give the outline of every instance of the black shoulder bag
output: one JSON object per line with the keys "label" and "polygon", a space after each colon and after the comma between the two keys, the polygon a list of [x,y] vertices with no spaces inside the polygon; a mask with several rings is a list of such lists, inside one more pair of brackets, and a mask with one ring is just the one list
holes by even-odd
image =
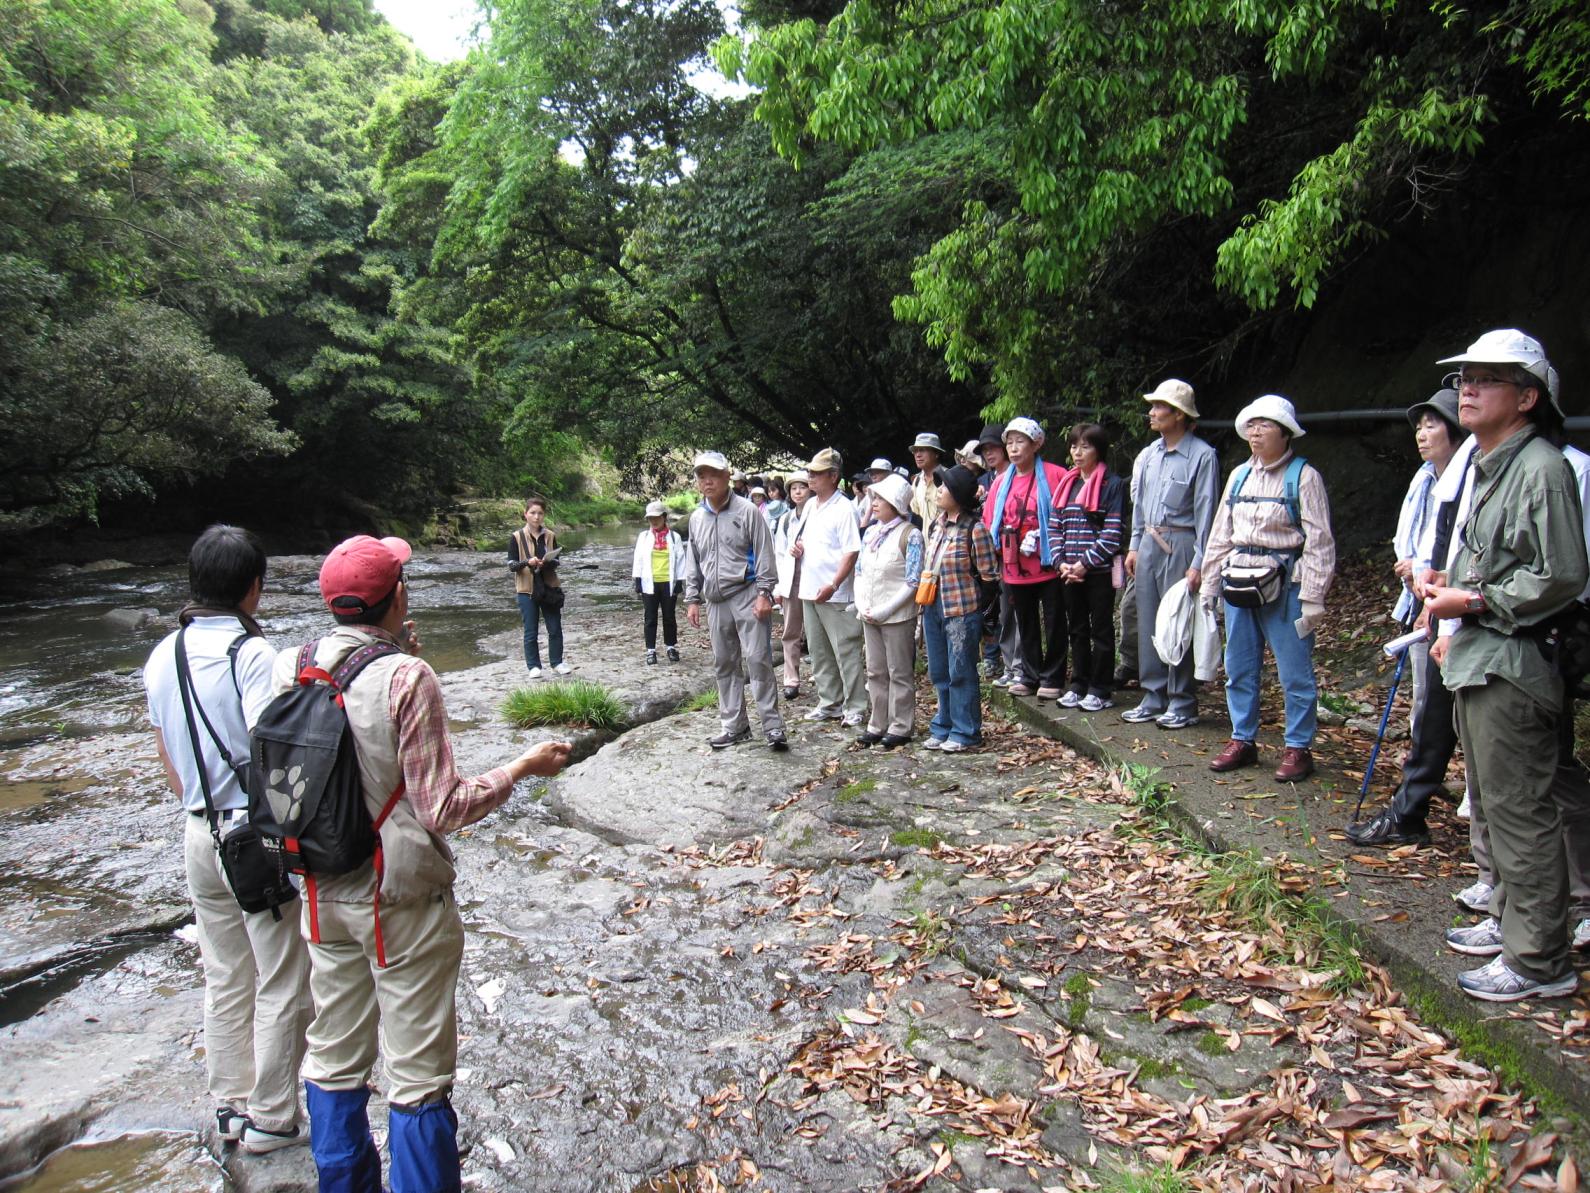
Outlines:
{"label": "black shoulder bag", "polygon": [[[256,827],[251,822],[235,826],[223,837],[219,830],[219,817],[213,802],[204,754],[194,718],[194,707],[225,764],[236,774],[241,787],[247,793],[246,764],[237,763],[211,724],[194,690],[184,639],[187,627],[178,631],[175,648],[179,688],[210,831],[221,861],[223,872],[242,910],[247,913],[270,912],[274,920],[282,919],[279,908],[299,897],[278,853],[268,852]],[[237,642],[228,653],[234,667]]]}

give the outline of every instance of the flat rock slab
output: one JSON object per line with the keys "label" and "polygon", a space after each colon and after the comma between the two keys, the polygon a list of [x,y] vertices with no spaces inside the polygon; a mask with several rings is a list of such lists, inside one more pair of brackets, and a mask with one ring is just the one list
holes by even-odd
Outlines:
{"label": "flat rock slab", "polygon": [[670,718],[632,730],[548,785],[548,804],[561,821],[612,842],[682,847],[747,839],[766,833],[772,807],[815,774],[819,764],[815,752],[799,743],[789,753],[775,753],[758,739],[717,752],[705,743],[720,730],[716,711],[709,710]]}

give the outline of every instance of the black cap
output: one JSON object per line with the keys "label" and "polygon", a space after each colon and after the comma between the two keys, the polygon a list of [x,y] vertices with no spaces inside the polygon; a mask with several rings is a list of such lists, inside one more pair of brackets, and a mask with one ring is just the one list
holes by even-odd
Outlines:
{"label": "black cap", "polygon": [[1442,388],[1425,401],[1411,406],[1407,411],[1408,421],[1416,429],[1420,419],[1425,412],[1432,413],[1447,422],[1455,432],[1461,433],[1461,426],[1459,418],[1459,396],[1456,390],[1449,388]]}
{"label": "black cap", "polygon": [[1003,446],[1003,427],[999,424],[988,424],[983,427],[978,440],[979,447],[990,443]]}
{"label": "black cap", "polygon": [[941,484],[950,491],[951,495],[960,509],[966,512],[972,512],[975,502],[977,479],[973,472],[961,465],[957,465],[942,472]]}

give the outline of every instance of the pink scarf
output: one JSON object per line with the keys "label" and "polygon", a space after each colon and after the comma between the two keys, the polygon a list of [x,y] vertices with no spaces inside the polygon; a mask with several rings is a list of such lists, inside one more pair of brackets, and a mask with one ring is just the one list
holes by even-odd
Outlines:
{"label": "pink scarf", "polygon": [[667,551],[669,544],[669,530],[665,525],[663,528],[653,528],[653,549],[659,551]]}
{"label": "pink scarf", "polygon": [[[1075,500],[1086,512],[1096,512],[1099,507],[1099,501],[1107,467],[1101,463],[1094,470],[1092,474],[1083,481],[1081,488],[1075,495]],[[1058,504],[1062,509],[1073,501],[1073,497],[1069,495]],[[1071,479],[1082,479],[1080,472],[1072,472]]]}

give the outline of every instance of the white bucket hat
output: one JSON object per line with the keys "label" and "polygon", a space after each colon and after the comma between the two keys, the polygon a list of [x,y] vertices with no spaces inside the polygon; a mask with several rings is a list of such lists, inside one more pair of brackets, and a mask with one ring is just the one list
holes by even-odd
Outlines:
{"label": "white bucket hat", "polygon": [[924,432],[918,434],[912,445],[912,449],[923,448],[931,449],[943,454],[942,442],[937,434]]}
{"label": "white bucket hat", "polygon": [[893,471],[893,466],[889,460],[880,457],[873,459],[868,468],[868,472],[881,472],[888,473]]}
{"label": "white bucket hat", "polygon": [[705,468],[727,473],[731,470],[726,458],[721,452],[713,451],[698,452],[694,458],[692,472]]}
{"label": "white bucket hat", "polygon": [[1261,418],[1271,420],[1289,431],[1293,438],[1300,438],[1306,434],[1298,422],[1293,404],[1287,399],[1278,395],[1268,394],[1256,398],[1240,411],[1234,424],[1237,434],[1245,438],[1250,420]]}
{"label": "white bucket hat", "polygon": [[1153,392],[1143,395],[1144,401],[1165,403],[1182,412],[1190,419],[1197,421],[1200,417],[1196,405],[1193,387],[1184,381],[1172,378],[1162,381]]}
{"label": "white bucket hat", "polygon": [[1026,437],[1039,447],[1045,442],[1045,434],[1043,428],[1034,419],[1023,416],[1011,420],[1005,427],[1004,434],[1007,438],[1012,433],[1018,433]]}
{"label": "white bucket hat", "polygon": [[645,507],[645,516],[649,518],[654,517],[667,517],[667,510],[662,501],[652,501]]}
{"label": "white bucket hat", "polygon": [[909,515],[911,498],[911,489],[907,481],[895,474],[890,474],[871,485],[868,491],[869,495],[883,499],[903,515]]}
{"label": "white bucket hat", "polygon": [[1558,391],[1559,376],[1550,363],[1543,347],[1538,340],[1516,329],[1497,329],[1485,333],[1468,348],[1464,354],[1438,360],[1442,364],[1513,364],[1521,367],[1545,386],[1549,398],[1560,415],[1562,411]]}

